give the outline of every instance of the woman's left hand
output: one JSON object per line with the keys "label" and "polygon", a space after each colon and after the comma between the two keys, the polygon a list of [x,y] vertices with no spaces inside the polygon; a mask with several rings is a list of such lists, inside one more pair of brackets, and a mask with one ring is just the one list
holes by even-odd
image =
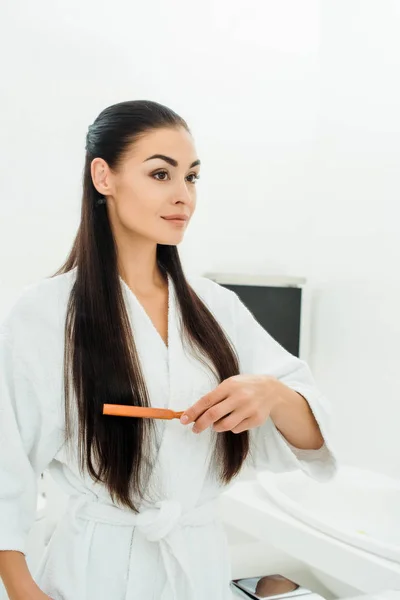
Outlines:
{"label": "woman's left hand", "polygon": [[[262,425],[268,418],[280,399],[280,389],[282,385],[280,381],[272,376],[252,374],[253,375],[240,374],[228,378],[184,412],[181,418],[183,424],[194,422],[193,431],[198,434],[211,425],[216,432],[231,431],[236,434]],[[189,420],[183,420],[186,415]]]}

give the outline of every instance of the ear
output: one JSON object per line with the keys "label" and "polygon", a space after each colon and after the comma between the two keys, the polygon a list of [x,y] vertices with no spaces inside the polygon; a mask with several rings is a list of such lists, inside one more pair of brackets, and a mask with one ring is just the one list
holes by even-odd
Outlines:
{"label": "ear", "polygon": [[94,186],[99,193],[105,196],[112,194],[112,179],[109,167],[107,163],[101,158],[97,157],[91,161],[91,174]]}

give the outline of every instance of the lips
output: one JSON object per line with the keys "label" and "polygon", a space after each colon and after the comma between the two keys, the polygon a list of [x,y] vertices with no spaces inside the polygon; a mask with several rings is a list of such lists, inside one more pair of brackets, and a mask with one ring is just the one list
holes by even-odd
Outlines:
{"label": "lips", "polygon": [[186,221],[188,220],[188,216],[184,215],[172,215],[170,216],[162,217],[163,219],[168,220],[177,220]]}

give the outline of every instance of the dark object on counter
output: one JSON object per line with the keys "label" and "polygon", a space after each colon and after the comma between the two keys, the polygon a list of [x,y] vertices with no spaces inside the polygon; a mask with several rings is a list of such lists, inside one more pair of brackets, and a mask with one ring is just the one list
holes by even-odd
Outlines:
{"label": "dark object on counter", "polygon": [[231,584],[234,591],[240,590],[242,597],[246,597],[250,599],[259,600],[267,598],[291,598],[304,595],[311,594],[311,591],[284,577],[278,574],[264,576],[233,580]]}

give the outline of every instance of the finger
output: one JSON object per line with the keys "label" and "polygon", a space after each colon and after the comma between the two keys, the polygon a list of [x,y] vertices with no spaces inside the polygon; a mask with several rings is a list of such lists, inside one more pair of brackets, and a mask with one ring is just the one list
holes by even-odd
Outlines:
{"label": "finger", "polygon": [[242,422],[248,418],[248,412],[238,411],[240,410],[234,410],[233,412],[218,421],[214,423],[213,428],[215,431],[220,432],[230,431],[239,426]]}
{"label": "finger", "polygon": [[236,434],[249,430],[257,426],[255,425],[253,418],[246,418],[234,428],[231,431]]}
{"label": "finger", "polygon": [[229,398],[214,405],[200,416],[194,423],[193,432],[199,433],[231,413],[237,408],[237,401],[233,398]]}
{"label": "finger", "polygon": [[206,411],[216,404],[222,401],[227,397],[226,388],[222,383],[213,390],[202,397],[194,404],[184,412],[180,419],[182,423],[187,424],[195,421]]}

